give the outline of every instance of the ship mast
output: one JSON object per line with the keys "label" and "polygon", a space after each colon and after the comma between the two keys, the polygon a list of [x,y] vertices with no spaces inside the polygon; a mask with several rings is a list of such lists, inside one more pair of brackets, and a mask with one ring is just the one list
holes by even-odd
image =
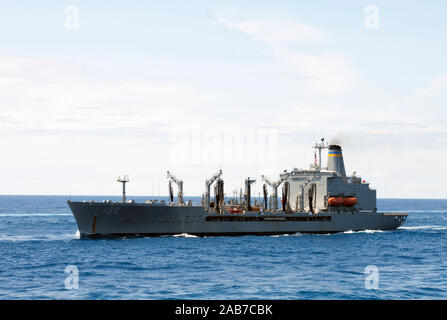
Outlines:
{"label": "ship mast", "polygon": [[123,203],[126,203],[126,191],[125,186],[128,181],[129,183],[129,180],[128,175],[123,175],[122,177],[118,177],[117,182],[118,182],[122,183],[123,187],[122,195],[122,199]]}
{"label": "ship mast", "polygon": [[251,201],[251,184],[255,183],[256,181],[257,180],[253,180],[248,177],[245,181],[245,191],[246,209],[247,211],[251,211],[252,210]]}
{"label": "ship mast", "polygon": [[318,169],[321,170],[321,164],[322,166],[321,159],[321,153],[322,149],[327,149],[328,147],[328,143],[326,142],[325,144],[324,139],[325,138],[321,138],[321,142],[317,142],[314,147],[314,149],[318,149],[319,154],[318,163]]}

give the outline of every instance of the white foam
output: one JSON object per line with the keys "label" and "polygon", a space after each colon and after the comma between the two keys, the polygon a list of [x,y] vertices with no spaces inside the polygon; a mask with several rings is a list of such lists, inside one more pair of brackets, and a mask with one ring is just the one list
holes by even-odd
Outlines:
{"label": "white foam", "polygon": [[303,234],[299,232],[295,233],[285,234],[273,235],[270,237],[282,237],[297,236],[302,236]]}
{"label": "white foam", "polygon": [[358,232],[371,233],[382,233],[385,231],[381,230],[372,230],[366,229],[368,230],[360,231]]}
{"label": "white foam", "polygon": [[188,234],[189,233],[184,233],[180,234],[177,234],[172,237],[177,237],[192,238],[198,238],[197,236]]}
{"label": "white foam", "polygon": [[272,235],[269,237],[273,237],[275,238],[280,237],[284,237],[293,236],[302,235],[299,233],[292,233],[290,234],[284,234]]}
{"label": "white foam", "polygon": [[369,233],[367,234],[378,233],[382,233],[385,231],[381,230],[375,230],[365,229],[367,230],[355,231],[351,230],[343,232],[345,234],[363,233]]}

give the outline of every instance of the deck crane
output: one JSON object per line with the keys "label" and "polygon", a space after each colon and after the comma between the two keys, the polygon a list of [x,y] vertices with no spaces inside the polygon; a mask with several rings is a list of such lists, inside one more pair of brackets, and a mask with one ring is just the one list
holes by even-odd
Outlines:
{"label": "deck crane", "polygon": [[[178,191],[178,204],[181,205],[184,203],[183,200],[183,182],[182,180],[177,178],[175,175],[168,171],[167,172],[167,178],[170,179],[170,192],[172,195],[171,182],[171,181],[175,183],[177,185]],[[172,202],[172,199],[171,200]]]}
{"label": "deck crane", "polygon": [[222,170],[219,170],[219,171],[208,179],[206,181],[205,202],[205,208],[208,209],[210,208],[210,190],[211,186],[217,179],[221,177],[222,173]]}
{"label": "deck crane", "polygon": [[273,193],[272,198],[273,196],[273,209],[275,212],[278,208],[278,205],[277,190],[279,186],[284,180],[284,178],[280,178],[279,180],[275,181],[271,181],[266,177],[263,174],[262,179],[262,180],[266,182],[272,189]]}

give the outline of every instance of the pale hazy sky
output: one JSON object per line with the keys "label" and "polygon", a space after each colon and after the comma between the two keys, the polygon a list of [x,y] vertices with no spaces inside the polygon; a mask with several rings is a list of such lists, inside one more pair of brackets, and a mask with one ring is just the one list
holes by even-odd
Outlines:
{"label": "pale hazy sky", "polygon": [[285,169],[308,166],[314,159],[312,146],[321,136],[343,145],[347,172],[356,171],[372,184],[380,197],[446,198],[447,174],[443,164],[447,158],[447,3],[442,1],[252,1],[120,1],[3,1],[0,13],[0,106],[1,194],[120,194],[120,185],[114,181],[119,174],[128,173],[131,180],[127,190],[130,195],[150,195],[154,193],[167,194],[166,169],[183,178],[186,195],[201,195],[205,179],[222,167],[228,196],[248,176],[259,180],[254,189],[260,190],[262,172],[273,178]]}

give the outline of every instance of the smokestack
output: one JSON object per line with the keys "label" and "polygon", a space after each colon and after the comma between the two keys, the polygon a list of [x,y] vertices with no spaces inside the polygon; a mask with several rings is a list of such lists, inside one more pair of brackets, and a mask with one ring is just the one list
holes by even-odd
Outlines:
{"label": "smokestack", "polygon": [[335,171],[340,175],[342,176],[346,176],[343,157],[342,150],[342,148],[338,145],[329,145],[328,152],[328,170]]}

